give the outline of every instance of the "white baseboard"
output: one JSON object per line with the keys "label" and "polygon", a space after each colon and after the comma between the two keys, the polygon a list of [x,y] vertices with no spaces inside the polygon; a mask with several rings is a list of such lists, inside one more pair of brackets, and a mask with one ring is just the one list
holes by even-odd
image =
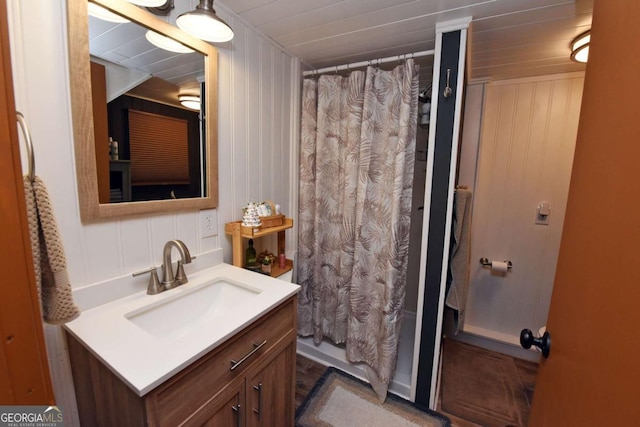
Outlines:
{"label": "white baseboard", "polygon": [[492,351],[507,355],[513,357],[526,360],[533,362],[538,363],[540,358],[541,354],[538,350],[533,348],[528,350],[521,347],[519,343],[519,338],[466,324],[463,326],[463,331],[454,336],[449,336],[449,338]]}

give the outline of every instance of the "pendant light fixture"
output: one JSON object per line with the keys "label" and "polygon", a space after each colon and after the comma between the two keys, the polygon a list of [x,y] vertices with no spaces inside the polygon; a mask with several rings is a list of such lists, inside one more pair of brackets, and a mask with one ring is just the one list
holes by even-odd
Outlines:
{"label": "pendant light fixture", "polygon": [[150,12],[156,15],[161,16],[168,16],[174,8],[174,0],[164,0],[164,4],[163,2],[160,6],[151,7],[147,6],[146,9]]}
{"label": "pendant light fixture", "polygon": [[587,62],[589,53],[590,37],[590,30],[581,34],[572,41],[571,46],[572,51],[571,55],[571,59],[576,62],[585,63]]}
{"label": "pendant light fixture", "polygon": [[205,41],[214,42],[225,42],[231,40],[234,36],[233,31],[227,23],[218,16],[213,8],[213,0],[201,0],[195,10],[181,14],[177,19],[176,23],[179,28],[192,35]]}
{"label": "pendant light fixture", "polygon": [[194,50],[170,38],[155,32],[151,30],[148,30],[145,35],[146,39],[155,46],[168,51],[179,53],[189,53],[194,52]]}
{"label": "pendant light fixture", "polygon": [[117,23],[127,23],[131,21],[119,15],[114,13],[107,9],[95,3],[89,2],[87,6],[88,14],[94,17],[108,22]]}
{"label": "pendant light fixture", "polygon": [[131,3],[139,6],[148,7],[157,7],[161,6],[165,4],[166,0],[127,0]]}
{"label": "pendant light fixture", "polygon": [[[128,19],[116,14],[97,4],[90,2],[88,4],[88,14],[102,20],[115,23],[126,23],[130,22]],[[163,9],[173,8],[173,3],[169,0],[128,0],[129,3],[144,7],[155,9],[165,8]]]}

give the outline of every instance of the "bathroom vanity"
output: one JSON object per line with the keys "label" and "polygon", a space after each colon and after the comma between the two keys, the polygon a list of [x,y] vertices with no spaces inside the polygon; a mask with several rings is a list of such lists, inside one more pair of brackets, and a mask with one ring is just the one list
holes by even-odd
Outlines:
{"label": "bathroom vanity", "polygon": [[[243,426],[293,426],[295,405],[296,306],[298,286],[227,265],[221,265],[198,273],[187,284],[158,295],[136,294],[83,312],[80,318],[66,326],[69,350],[81,425],[176,426],[180,425]],[[103,323],[109,317],[112,323]]]}

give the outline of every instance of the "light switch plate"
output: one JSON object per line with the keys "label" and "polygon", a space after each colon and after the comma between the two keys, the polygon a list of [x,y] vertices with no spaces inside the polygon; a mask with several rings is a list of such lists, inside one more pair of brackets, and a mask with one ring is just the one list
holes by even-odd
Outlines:
{"label": "light switch plate", "polygon": [[551,204],[547,201],[543,201],[539,203],[536,209],[536,218],[535,223],[539,225],[549,225],[549,223],[551,212]]}

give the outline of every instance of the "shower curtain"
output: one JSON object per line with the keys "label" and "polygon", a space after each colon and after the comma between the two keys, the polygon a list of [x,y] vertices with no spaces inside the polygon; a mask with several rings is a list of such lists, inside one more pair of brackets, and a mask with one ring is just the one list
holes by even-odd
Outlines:
{"label": "shower curtain", "polygon": [[312,336],[317,344],[326,336],[336,344],[345,343],[349,362],[365,362],[368,379],[383,402],[396,364],[398,341],[404,303],[417,118],[418,69],[410,59],[389,72],[369,66],[366,71],[353,71],[346,78],[339,75],[322,75],[319,80],[305,79],[303,83],[300,164],[299,238],[297,279],[302,288],[299,295],[298,316],[298,333],[302,336]]}

